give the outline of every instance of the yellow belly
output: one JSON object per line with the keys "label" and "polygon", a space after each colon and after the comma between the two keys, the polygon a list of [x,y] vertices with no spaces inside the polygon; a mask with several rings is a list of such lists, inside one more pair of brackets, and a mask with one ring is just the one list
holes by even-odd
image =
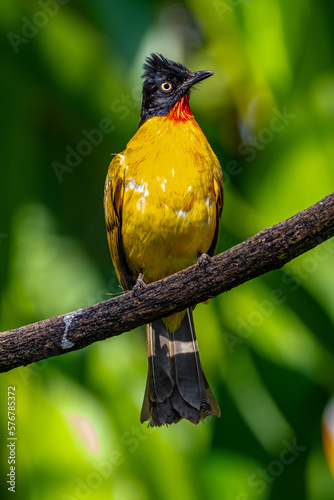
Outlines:
{"label": "yellow belly", "polygon": [[[124,195],[122,207],[122,242],[127,262],[134,276],[143,271],[145,283],[158,280],[196,263],[198,255],[209,250],[215,233],[217,222],[215,176],[220,168],[218,161],[199,126],[194,119],[179,122],[163,117],[155,117],[145,122],[128,144],[126,149],[120,156],[123,164],[124,180]],[[174,331],[180,324],[184,314],[180,313],[165,320],[169,331]]]}

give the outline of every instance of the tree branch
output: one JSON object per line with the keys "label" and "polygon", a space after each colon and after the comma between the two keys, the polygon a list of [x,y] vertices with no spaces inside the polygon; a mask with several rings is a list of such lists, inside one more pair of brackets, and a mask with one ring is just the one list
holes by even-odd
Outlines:
{"label": "tree branch", "polygon": [[334,235],[334,192],[317,203],[286,220],[260,232],[254,236],[230,249],[214,257],[205,271],[201,266],[195,265],[159,281],[147,285],[138,298],[131,293],[127,293],[120,296],[74,312],[48,319],[10,331],[0,333],[0,372],[8,371],[16,367],[86,347],[94,342],[118,335],[158,318],[163,317],[214,297],[256,277],[283,266],[291,260],[321,243]]}

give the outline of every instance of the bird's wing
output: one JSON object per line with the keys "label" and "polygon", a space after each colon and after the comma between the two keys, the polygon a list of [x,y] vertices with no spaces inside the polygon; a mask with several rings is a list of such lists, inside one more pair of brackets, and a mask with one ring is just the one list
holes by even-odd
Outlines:
{"label": "bird's wing", "polygon": [[123,290],[131,289],[135,283],[135,279],[127,264],[123,247],[121,230],[122,228],[122,214],[124,191],[124,183],[125,163],[123,154],[117,154],[110,164],[105,184],[104,195],[104,207],[108,240],[111,256],[117,276]]}
{"label": "bird's wing", "polygon": [[214,169],[214,177],[213,184],[215,200],[216,208],[216,226],[213,240],[208,251],[209,256],[214,256],[217,246],[219,237],[221,216],[222,215],[224,199],[222,172],[218,159],[216,157],[216,163]]}

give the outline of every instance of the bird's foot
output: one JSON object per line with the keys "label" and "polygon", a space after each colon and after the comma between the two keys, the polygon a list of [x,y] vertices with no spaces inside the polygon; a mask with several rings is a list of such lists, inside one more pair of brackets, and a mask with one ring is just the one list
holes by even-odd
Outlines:
{"label": "bird's foot", "polygon": [[206,272],[207,268],[207,267],[212,261],[211,257],[207,254],[206,253],[202,253],[198,258],[198,265],[204,269]]}
{"label": "bird's foot", "polygon": [[132,292],[134,296],[139,297],[142,290],[145,289],[146,285],[143,279],[143,273],[139,273],[138,277],[135,284],[132,289]]}

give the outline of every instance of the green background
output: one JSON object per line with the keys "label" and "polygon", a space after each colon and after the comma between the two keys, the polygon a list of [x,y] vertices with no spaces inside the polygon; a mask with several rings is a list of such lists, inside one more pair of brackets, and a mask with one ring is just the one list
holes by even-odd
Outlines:
{"label": "green background", "polygon": [[[329,0],[229,0],[173,2],[84,0],[54,1],[2,0],[0,5],[1,53],[0,214],[0,331],[7,330],[93,304],[120,292],[107,247],[102,201],[104,179],[113,154],[121,151],[136,130],[140,111],[141,74],[144,57],[154,51],[185,64],[192,70],[211,69],[216,75],[203,83],[191,98],[192,109],[222,164],[225,182],[225,205],[218,251],[222,251],[313,204],[333,190],[334,53],[334,3]],[[195,308],[195,322],[204,370],[223,412],[221,417],[196,426],[186,422],[160,429],[149,429],[138,422],[147,369],[144,327],[73,353],[14,370],[1,376],[0,407],[0,498],[10,498],[7,488],[7,387],[16,385],[17,467],[17,498],[29,500],[129,499],[320,500],[334,499],[334,486],[322,444],[321,425],[323,412],[334,391],[334,243],[330,240],[284,267]]]}

